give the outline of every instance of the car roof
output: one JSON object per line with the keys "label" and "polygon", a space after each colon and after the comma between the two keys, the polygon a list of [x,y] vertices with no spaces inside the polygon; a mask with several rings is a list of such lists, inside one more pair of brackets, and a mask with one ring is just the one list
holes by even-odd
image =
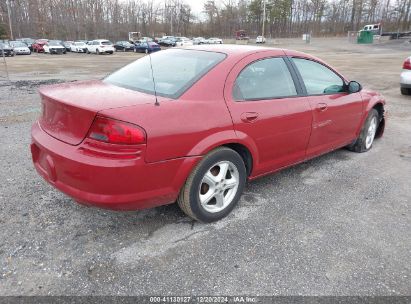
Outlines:
{"label": "car roof", "polygon": [[246,45],[239,45],[219,44],[215,44],[211,45],[198,45],[187,47],[184,49],[189,49],[206,51],[210,51],[224,53],[228,55],[232,55],[243,54],[245,55],[250,54],[257,52],[264,51],[282,51],[282,49],[265,47],[260,46]]}

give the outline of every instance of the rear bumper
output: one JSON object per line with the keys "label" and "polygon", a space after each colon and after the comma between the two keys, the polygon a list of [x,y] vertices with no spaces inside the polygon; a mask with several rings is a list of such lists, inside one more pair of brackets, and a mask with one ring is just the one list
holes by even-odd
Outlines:
{"label": "rear bumper", "polygon": [[42,130],[37,121],[32,128],[32,135],[31,152],[34,165],[38,173],[48,182],[56,188],[75,199],[78,203],[103,208],[121,210],[135,210],[149,208],[174,202],[178,195],[179,191],[192,169],[201,157],[192,157],[176,159],[154,163],[145,163],[144,158],[145,146],[143,145],[135,149],[134,157],[119,158],[117,152],[111,156],[94,154],[87,152],[87,146],[83,143],[77,146],[73,146],[60,141],[52,137]]}
{"label": "rear bumper", "polygon": [[64,49],[49,49],[49,52],[52,54],[62,54],[67,51]]}

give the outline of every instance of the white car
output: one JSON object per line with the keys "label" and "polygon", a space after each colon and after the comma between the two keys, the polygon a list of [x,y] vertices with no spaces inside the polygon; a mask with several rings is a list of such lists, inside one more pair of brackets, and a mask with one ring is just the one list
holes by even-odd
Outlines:
{"label": "white car", "polygon": [[28,47],[24,42],[18,41],[12,41],[11,40],[10,45],[13,49],[15,54],[18,55],[30,55],[31,53],[30,49]]}
{"label": "white car", "polygon": [[66,54],[66,48],[58,41],[48,41],[48,42],[44,44],[43,49],[44,49],[44,53],[53,54]]}
{"label": "white car", "polygon": [[111,41],[103,39],[97,39],[99,40],[94,40],[87,44],[87,53],[104,54],[104,53],[113,54],[115,50],[113,43]]}
{"label": "white car", "polygon": [[185,46],[193,46],[193,41],[188,38],[184,37],[176,37],[176,46],[184,47]]}
{"label": "white car", "polygon": [[411,95],[411,56],[404,61],[403,66],[403,70],[400,76],[400,83],[401,93],[404,95]]}
{"label": "white car", "polygon": [[223,44],[223,43],[222,39],[213,37],[212,38],[206,39],[206,43],[211,44]]}
{"label": "white car", "polygon": [[202,37],[197,37],[193,39],[193,44],[196,45],[206,44],[206,39]]}
{"label": "white car", "polygon": [[266,38],[262,36],[257,36],[256,41],[255,40],[256,44],[262,43],[260,44],[262,44],[266,42]]}
{"label": "white car", "polygon": [[71,52],[84,53],[87,51],[87,44],[85,42],[81,42],[77,41],[79,42],[73,42],[70,46],[70,48]]}

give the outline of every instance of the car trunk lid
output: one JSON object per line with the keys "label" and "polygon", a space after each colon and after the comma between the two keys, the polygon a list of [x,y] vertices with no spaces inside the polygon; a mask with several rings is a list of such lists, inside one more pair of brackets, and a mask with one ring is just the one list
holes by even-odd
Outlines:
{"label": "car trunk lid", "polygon": [[85,81],[47,86],[40,88],[39,92],[42,100],[42,114],[39,121],[41,126],[44,131],[53,137],[66,143],[72,145],[79,145],[85,137],[96,115],[100,111],[115,108],[131,106],[139,104],[152,103],[156,102],[154,96],[122,88],[100,81]]}

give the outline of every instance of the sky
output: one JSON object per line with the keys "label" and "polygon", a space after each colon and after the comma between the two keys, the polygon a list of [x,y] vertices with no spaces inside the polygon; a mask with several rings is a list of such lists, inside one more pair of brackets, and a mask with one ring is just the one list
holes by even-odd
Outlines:
{"label": "sky", "polygon": [[[190,0],[192,1],[187,1],[187,2],[191,7],[193,11],[193,14],[198,15],[200,15],[201,14],[203,10],[204,4],[205,1],[201,0]],[[220,1],[216,1],[217,4]]]}

